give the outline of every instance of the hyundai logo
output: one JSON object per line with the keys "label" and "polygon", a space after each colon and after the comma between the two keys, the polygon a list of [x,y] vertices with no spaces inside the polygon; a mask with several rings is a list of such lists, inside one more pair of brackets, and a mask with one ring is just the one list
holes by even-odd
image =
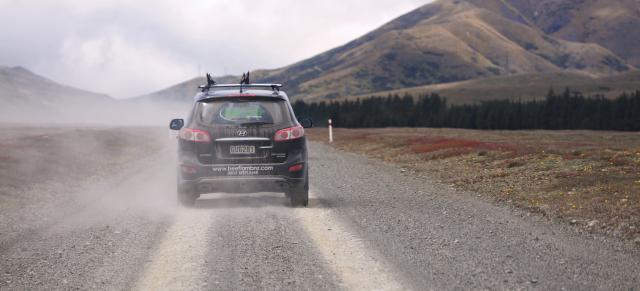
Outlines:
{"label": "hyundai logo", "polygon": [[237,131],[237,135],[241,137],[243,137],[247,136],[248,133],[247,130],[241,129]]}

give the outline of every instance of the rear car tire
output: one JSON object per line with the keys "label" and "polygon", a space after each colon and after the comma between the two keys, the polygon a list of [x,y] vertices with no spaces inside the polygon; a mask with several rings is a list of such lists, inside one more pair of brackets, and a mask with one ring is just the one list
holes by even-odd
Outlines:
{"label": "rear car tire", "polygon": [[193,190],[178,186],[177,193],[178,202],[181,206],[188,207],[193,207],[199,195],[196,194]]}
{"label": "rear car tire", "polygon": [[295,207],[298,206],[308,207],[308,190],[303,190],[305,191],[299,191],[291,193],[290,192],[290,197],[291,205]]}
{"label": "rear car tire", "polygon": [[285,194],[290,200],[292,206],[296,207],[297,206],[302,206],[307,207],[309,199],[308,198],[309,187],[308,170],[305,176],[305,180],[304,184],[300,187],[296,187],[288,190]]}

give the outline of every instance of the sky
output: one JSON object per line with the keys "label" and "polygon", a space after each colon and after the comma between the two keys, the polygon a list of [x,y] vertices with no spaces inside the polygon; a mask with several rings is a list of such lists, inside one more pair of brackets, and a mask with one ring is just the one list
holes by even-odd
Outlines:
{"label": "sky", "polygon": [[116,98],[133,97],[153,92],[209,72],[213,75],[238,74],[246,70],[276,68],[285,66],[346,43],[401,15],[429,2],[430,0],[200,0],[179,1],[159,0],[154,1],[116,0],[0,0],[0,66],[22,66],[57,82],[83,89],[108,94]]}

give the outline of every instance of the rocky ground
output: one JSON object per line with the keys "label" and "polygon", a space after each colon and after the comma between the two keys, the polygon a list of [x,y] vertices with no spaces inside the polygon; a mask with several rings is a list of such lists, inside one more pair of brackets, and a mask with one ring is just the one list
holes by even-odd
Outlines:
{"label": "rocky ground", "polygon": [[[335,141],[332,146],[347,151],[359,153],[401,166],[404,170],[436,178],[453,188],[468,191],[502,205],[511,205],[577,226],[587,233],[619,238],[640,246],[640,133],[577,131],[482,131],[451,129],[365,129],[357,130],[335,129]],[[313,128],[310,132],[313,139],[322,142],[327,142],[327,130]]]}

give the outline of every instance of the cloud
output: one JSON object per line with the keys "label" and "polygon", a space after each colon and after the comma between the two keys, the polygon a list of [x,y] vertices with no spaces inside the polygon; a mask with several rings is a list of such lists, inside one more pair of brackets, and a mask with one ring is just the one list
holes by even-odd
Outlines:
{"label": "cloud", "polygon": [[77,0],[42,1],[28,0],[0,0],[0,37],[3,41],[0,51],[0,65],[22,65],[59,82],[85,89],[110,94],[117,97],[126,97],[148,93],[191,78],[206,70],[216,75],[233,74],[252,69],[281,67],[301,60],[347,42],[424,3],[428,0],[344,0],[340,1],[250,0],[135,1]]}
{"label": "cloud", "polygon": [[53,62],[55,68],[60,68],[56,75],[64,75],[84,87],[101,92],[108,92],[116,96],[130,96],[131,92],[147,92],[153,88],[160,88],[178,80],[184,80],[186,76],[194,76],[197,69],[192,62],[173,55],[151,43],[143,42],[133,42],[124,38],[119,34],[110,34],[89,39],[85,38],[69,38],[62,45],[58,53],[59,58]]}

